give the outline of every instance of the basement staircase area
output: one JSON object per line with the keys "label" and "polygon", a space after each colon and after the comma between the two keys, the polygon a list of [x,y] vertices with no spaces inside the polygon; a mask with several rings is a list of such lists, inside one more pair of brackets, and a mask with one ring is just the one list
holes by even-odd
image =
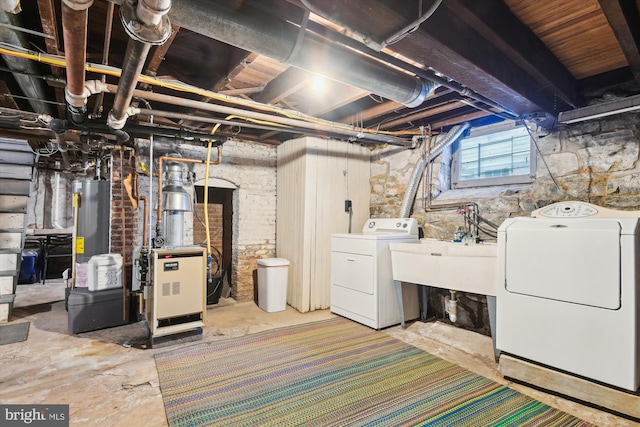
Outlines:
{"label": "basement staircase area", "polygon": [[26,140],[19,140],[0,138],[0,323],[7,322],[11,319],[12,309],[19,277],[27,223],[27,208],[36,157]]}

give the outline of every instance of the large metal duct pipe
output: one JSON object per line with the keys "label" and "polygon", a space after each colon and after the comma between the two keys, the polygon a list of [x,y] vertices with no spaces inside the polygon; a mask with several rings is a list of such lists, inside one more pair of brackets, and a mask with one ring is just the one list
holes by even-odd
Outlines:
{"label": "large metal duct pipe", "polygon": [[[31,61],[27,59],[6,55],[1,55],[9,68],[13,71],[13,76],[22,91],[27,98],[30,105],[34,112],[41,114],[53,114],[49,105],[41,101],[46,98],[44,85],[41,80],[32,76],[38,75],[38,71],[36,65]],[[2,6],[5,11],[0,11],[0,23],[17,27],[22,27],[21,19],[15,14],[20,12],[19,3],[15,0],[6,4],[3,1]],[[30,47],[24,36],[20,33],[7,27],[3,26],[0,29],[0,41],[13,46]]]}
{"label": "large metal duct pipe", "polygon": [[171,6],[171,0],[127,0],[120,8],[122,24],[130,37],[125,54],[124,63],[113,106],[108,116],[107,123],[109,127],[115,130],[121,130],[125,125],[128,115],[128,108],[130,103],[141,72],[150,49],[152,45],[159,45],[165,42],[171,34],[171,26],[167,14]]}
{"label": "large metal duct pipe", "polygon": [[412,175],[405,193],[400,212],[399,218],[409,218],[411,210],[419,184],[426,165],[440,155],[444,149],[452,144],[459,139],[470,126],[469,121],[452,127],[446,135],[432,147],[429,157],[421,157],[415,165]]}
{"label": "large metal duct pipe", "polygon": [[329,44],[317,35],[307,32],[300,38],[299,33],[306,30],[281,19],[270,16],[246,3],[240,8],[233,9],[213,2],[205,2],[197,0],[183,0],[173,5],[170,14],[172,21],[179,26],[237,47],[263,55],[305,70],[320,74],[340,82],[368,91],[411,107],[419,106],[424,100],[437,86],[433,81],[422,79],[390,67],[376,60],[355,53],[351,50],[336,44]]}
{"label": "large metal duct pipe", "polygon": [[86,49],[87,41],[88,9],[93,5],[93,0],[63,0],[62,7],[63,38],[64,42],[65,59],[67,64],[66,70],[67,84],[65,90],[65,97],[72,122],[79,124],[83,122],[87,101],[89,94],[85,92],[84,82],[85,78]]}

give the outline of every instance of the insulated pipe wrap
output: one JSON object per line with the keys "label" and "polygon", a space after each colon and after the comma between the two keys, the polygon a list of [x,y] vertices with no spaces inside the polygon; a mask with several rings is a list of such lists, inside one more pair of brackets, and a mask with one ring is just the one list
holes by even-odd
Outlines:
{"label": "insulated pipe wrap", "polygon": [[281,19],[271,16],[246,4],[239,8],[214,7],[211,3],[195,0],[185,0],[173,4],[169,16],[176,25],[245,50],[254,52],[311,72],[319,73],[325,76],[409,106],[419,106],[435,86],[434,82],[424,82],[416,77],[390,67],[376,60],[357,55],[351,50],[336,44],[326,44],[322,38],[307,32],[296,47],[300,28]]}
{"label": "insulated pipe wrap", "polygon": [[429,158],[421,157],[415,165],[411,178],[407,187],[400,211],[399,218],[409,218],[411,210],[423,172],[427,164],[441,154],[444,149],[459,139],[470,126],[470,123],[466,122],[452,127],[448,133],[432,148]]}
{"label": "insulated pipe wrap", "polygon": [[[46,99],[45,91],[45,87],[42,81],[34,76],[38,75],[38,69],[34,63],[28,59],[15,57],[8,55],[1,55],[6,64],[13,71],[13,76],[25,95],[29,98],[28,102],[35,112],[45,114],[52,114],[50,106],[41,100]],[[4,26],[0,26],[0,41],[9,45],[18,46],[25,48],[29,46],[28,41],[22,33],[10,29]],[[19,15],[0,11],[0,24],[5,24],[20,27],[23,25]]]}

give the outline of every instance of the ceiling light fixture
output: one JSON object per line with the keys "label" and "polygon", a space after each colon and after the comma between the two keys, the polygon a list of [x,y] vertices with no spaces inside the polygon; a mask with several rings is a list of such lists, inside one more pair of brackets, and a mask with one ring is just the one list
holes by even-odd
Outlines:
{"label": "ceiling light fixture", "polygon": [[589,106],[582,108],[559,113],[558,122],[564,124],[570,124],[609,116],[622,113],[636,111],[640,110],[640,95],[636,95],[630,97]]}
{"label": "ceiling light fixture", "polygon": [[314,79],[312,85],[314,90],[318,92],[320,92],[324,90],[325,86],[325,82],[323,77],[319,75],[316,75]]}

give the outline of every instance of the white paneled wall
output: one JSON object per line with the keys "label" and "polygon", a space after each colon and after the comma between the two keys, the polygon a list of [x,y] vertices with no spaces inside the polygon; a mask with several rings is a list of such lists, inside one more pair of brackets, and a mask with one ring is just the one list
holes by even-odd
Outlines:
{"label": "white paneled wall", "polygon": [[345,212],[345,200],[351,200],[353,208],[351,227],[352,232],[360,232],[369,215],[370,183],[370,151],[362,146],[346,142],[310,137],[283,142],[277,149],[277,222],[276,226],[277,242],[277,256],[290,260],[287,303],[301,312],[330,307],[331,233],[347,233],[349,229],[349,214]]}

